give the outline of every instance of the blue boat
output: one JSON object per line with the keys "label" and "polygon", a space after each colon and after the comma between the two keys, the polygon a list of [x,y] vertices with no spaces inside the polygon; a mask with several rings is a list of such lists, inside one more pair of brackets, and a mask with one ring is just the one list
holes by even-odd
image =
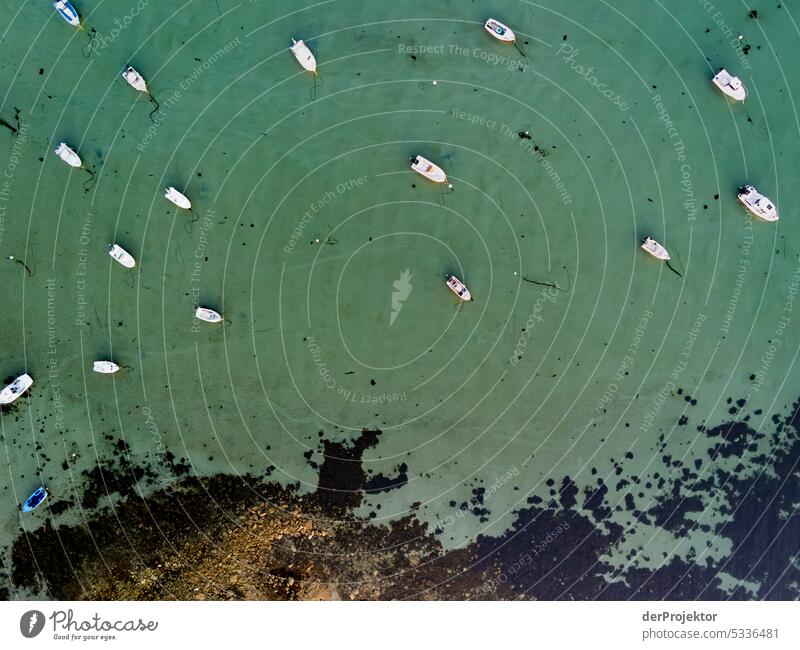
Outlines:
{"label": "blue boat", "polygon": [[48,493],[44,487],[40,487],[31,494],[22,506],[21,511],[24,512],[30,512],[37,508],[47,497]]}
{"label": "blue boat", "polygon": [[80,26],[80,19],[78,13],[68,0],[59,0],[53,3],[53,7],[55,8],[65,21],[74,26]]}

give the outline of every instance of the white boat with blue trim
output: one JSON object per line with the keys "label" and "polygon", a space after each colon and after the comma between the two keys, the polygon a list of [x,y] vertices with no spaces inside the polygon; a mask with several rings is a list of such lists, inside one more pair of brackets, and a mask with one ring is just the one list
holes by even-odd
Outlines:
{"label": "white boat with blue trim", "polygon": [[515,33],[507,26],[500,22],[492,18],[490,18],[485,22],[484,27],[487,32],[496,39],[505,43],[514,43],[516,39]]}
{"label": "white boat with blue trim", "polygon": [[34,491],[22,505],[21,510],[24,513],[31,512],[41,505],[48,496],[48,493],[44,487],[40,487]]}
{"label": "white boat with blue trim", "polygon": [[52,3],[52,5],[63,19],[72,26],[80,27],[80,18],[77,12],[70,2],[66,0],[59,0]]}

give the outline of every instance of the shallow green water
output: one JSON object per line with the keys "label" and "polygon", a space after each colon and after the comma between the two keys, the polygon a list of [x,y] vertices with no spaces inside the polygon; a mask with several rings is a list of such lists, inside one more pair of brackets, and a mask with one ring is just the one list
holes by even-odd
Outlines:
{"label": "shallow green water", "polygon": [[[763,7],[755,22],[737,2],[700,3],[490,2],[290,3],[149,3],[136,15],[133,1],[75,4],[96,37],[94,54],[83,58],[88,32],[75,32],[42,3],[2,3],[13,15],[2,34],[2,117],[10,123],[18,106],[24,138],[0,130],[6,181],[0,254],[21,257],[37,272],[29,279],[20,265],[3,262],[3,375],[29,371],[36,382],[28,400],[2,418],[1,541],[42,523],[43,512],[21,521],[14,505],[37,486],[40,469],[53,498],[81,502],[81,472],[109,456],[118,438],[127,441],[133,463],[151,463],[166,482],[173,480],[161,457],[165,448],[199,473],[251,473],[315,489],[320,440],[352,440],[363,427],[382,429],[379,445],[364,455],[368,471],[392,477],[406,464],[408,484],[367,497],[360,511],[381,521],[403,516],[418,502],[417,517],[442,527],[441,539],[449,548],[506,529],[529,495],[549,495],[548,478],[571,477],[582,490],[605,477],[612,520],[633,530],[609,562],[623,567],[633,549],[635,566],[658,566],[664,552],[684,558],[723,558],[731,551],[728,539],[697,529],[683,538],[655,525],[636,523],[621,504],[629,488],[615,489],[615,464],[641,479],[634,496],[641,510],[673,485],[644,487],[647,477],[671,475],[661,456],[708,459],[710,444],[695,428],[730,421],[728,397],[746,399],[756,430],[797,398],[795,314],[785,307],[798,266],[796,149],[797,17],[792,9]],[[748,220],[736,201],[736,187],[750,181],[776,201],[783,217],[777,226]],[[745,105],[730,105],[708,81],[721,65],[741,76],[751,93]],[[449,194],[408,171],[407,159],[418,152],[443,166],[455,188]],[[128,62],[143,73],[161,107],[156,127],[147,116],[154,106],[125,84],[118,72]],[[292,36],[306,39],[321,65],[316,85],[286,51]],[[491,14],[513,26],[526,56],[489,38],[479,24]],[[97,172],[97,182],[85,193],[86,173],[68,169],[51,151],[63,139]],[[638,240],[649,234],[668,246],[681,278],[639,250]],[[186,191],[199,219],[176,213],[161,195],[166,184]],[[134,275],[111,262],[104,249],[116,240],[141,264]],[[465,280],[476,300],[460,307],[442,280],[449,271]],[[230,323],[224,330],[191,319],[196,302],[222,311]],[[97,357],[131,367],[113,378],[90,372]],[[482,485],[484,517],[457,509]],[[710,493],[700,520],[713,525],[722,515]],[[726,29],[754,46],[744,60]],[[57,519],[71,522],[84,515],[77,504]],[[556,282],[562,292],[524,281]]]}

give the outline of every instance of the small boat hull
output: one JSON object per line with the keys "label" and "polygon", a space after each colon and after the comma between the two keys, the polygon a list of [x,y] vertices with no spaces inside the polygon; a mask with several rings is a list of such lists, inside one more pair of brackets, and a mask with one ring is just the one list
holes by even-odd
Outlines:
{"label": "small boat hull", "polygon": [[774,204],[770,199],[763,195],[753,186],[747,185],[739,190],[737,197],[744,207],[753,215],[760,220],[768,222],[774,222],[779,220],[777,209]]}
{"label": "small boat hull", "polygon": [[747,93],[746,89],[739,78],[731,75],[722,67],[712,79],[712,81],[723,94],[736,101],[743,101],[747,98]]}
{"label": "small boat hull", "polygon": [[516,39],[514,32],[510,28],[496,20],[489,18],[484,25],[485,30],[496,39],[505,43],[514,43]]}
{"label": "small boat hull", "polygon": [[668,261],[671,259],[669,254],[665,247],[660,244],[655,240],[649,237],[647,237],[642,243],[641,248],[656,259],[663,261]]}
{"label": "small boat hull", "polygon": [[293,44],[290,49],[294,56],[304,69],[313,73],[316,74],[317,63],[315,58],[302,39],[297,41],[292,39]]}
{"label": "small boat hull", "polygon": [[217,312],[211,309],[202,307],[198,307],[195,312],[195,317],[200,320],[205,322],[214,323],[219,323],[223,320],[221,315]]}
{"label": "small boat hull", "polygon": [[69,165],[74,168],[79,168],[82,166],[82,162],[78,154],[65,143],[61,142],[55,150],[56,155],[58,155],[60,159]]}
{"label": "small boat hull", "polygon": [[0,405],[6,405],[12,403],[30,388],[33,382],[31,376],[27,374],[23,374],[15,379],[12,383],[8,385],[0,391]]}
{"label": "small boat hull", "polygon": [[127,268],[135,268],[135,260],[132,255],[131,255],[120,246],[116,244],[111,244],[108,251],[109,255],[123,266]]}
{"label": "small boat hull", "polygon": [[52,5],[65,21],[71,25],[76,27],[80,26],[80,19],[77,12],[68,0],[60,0],[52,3],[54,4]]}
{"label": "small boat hull", "polygon": [[121,73],[126,82],[136,90],[145,93],[149,92],[144,79],[133,67],[129,66]]}
{"label": "small boat hull", "polygon": [[191,209],[191,203],[187,197],[173,187],[169,187],[165,189],[165,197],[175,205],[183,209]]}
{"label": "small boat hull", "polygon": [[102,374],[113,374],[119,371],[120,367],[116,363],[109,361],[95,361],[92,368],[94,372]]}
{"label": "small boat hull", "polygon": [[44,487],[40,487],[32,493],[21,507],[21,511],[24,513],[31,512],[41,505],[48,496],[48,493]]}
{"label": "small boat hull", "polygon": [[447,183],[447,178],[445,173],[441,168],[425,158],[419,155],[415,155],[410,161],[410,168],[435,183]]}
{"label": "small boat hull", "polygon": [[450,275],[446,277],[446,284],[450,290],[457,295],[461,301],[471,301],[471,295],[465,284],[462,282],[455,276]]}

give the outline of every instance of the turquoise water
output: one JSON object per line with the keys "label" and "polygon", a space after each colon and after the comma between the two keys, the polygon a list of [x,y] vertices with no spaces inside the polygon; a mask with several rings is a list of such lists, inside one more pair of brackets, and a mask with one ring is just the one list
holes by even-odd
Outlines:
{"label": "turquoise water", "polygon": [[[309,491],[316,489],[322,440],[352,441],[363,428],[383,430],[378,445],[364,453],[370,475],[408,475],[402,487],[365,496],[358,512],[383,524],[415,511],[449,549],[508,530],[529,496],[547,498],[566,476],[583,492],[605,478],[608,521],[630,530],[606,557],[609,567],[655,569],[674,555],[690,564],[723,563],[734,547],[716,528],[730,504],[709,488],[689,535],[633,518],[626,496],[643,512],[672,491],[679,476],[663,456],[706,464],[716,443],[697,431],[751,415],[750,426],[762,432],[797,399],[797,338],[792,307],[799,265],[795,216],[798,119],[794,99],[798,20],[792,8],[763,7],[755,21],[739,3],[549,2],[298,2],[281,9],[268,2],[153,3],[111,0],[77,4],[86,28],[76,32],[43,3],[5,3],[0,116],[13,125],[19,107],[20,138],[3,128],[2,255],[22,258],[35,274],[3,262],[4,377],[29,371],[35,382],[31,395],[1,419],[6,467],[0,479],[2,544],[43,523],[46,511],[21,520],[15,506],[44,480],[54,500],[71,502],[55,522],[81,519],[82,473],[107,458],[123,438],[132,464],[149,464],[159,477],[140,486],[143,493],[176,480],[163,456],[167,450],[198,474],[250,473]],[[777,203],[783,219],[772,225],[751,220],[736,202],[736,187],[750,181]],[[455,188],[451,194],[410,172],[406,161],[417,152],[443,166]],[[740,76],[751,94],[743,105],[730,104],[709,81],[721,66]],[[319,79],[303,72],[287,50],[292,37],[305,39],[319,61]],[[519,49],[493,41],[480,25],[491,14],[517,30]],[[87,192],[88,173],[68,168],[51,152],[63,139],[97,175]],[[130,88],[119,76],[129,62],[144,75],[161,110]],[[748,455],[712,461],[745,477],[771,471]],[[646,234],[667,246],[678,276],[637,248]],[[104,250],[114,240],[133,254],[140,265],[134,274],[113,263]],[[461,306],[443,283],[445,272],[465,280],[475,300]],[[171,184],[193,200],[194,214],[177,213],[161,195]],[[228,322],[223,329],[191,318],[196,303],[219,310]],[[114,377],[91,373],[91,361],[107,357],[127,368]],[[638,487],[617,484],[620,464]],[[482,486],[479,515],[467,507]],[[727,398],[747,400],[735,414]]]}

